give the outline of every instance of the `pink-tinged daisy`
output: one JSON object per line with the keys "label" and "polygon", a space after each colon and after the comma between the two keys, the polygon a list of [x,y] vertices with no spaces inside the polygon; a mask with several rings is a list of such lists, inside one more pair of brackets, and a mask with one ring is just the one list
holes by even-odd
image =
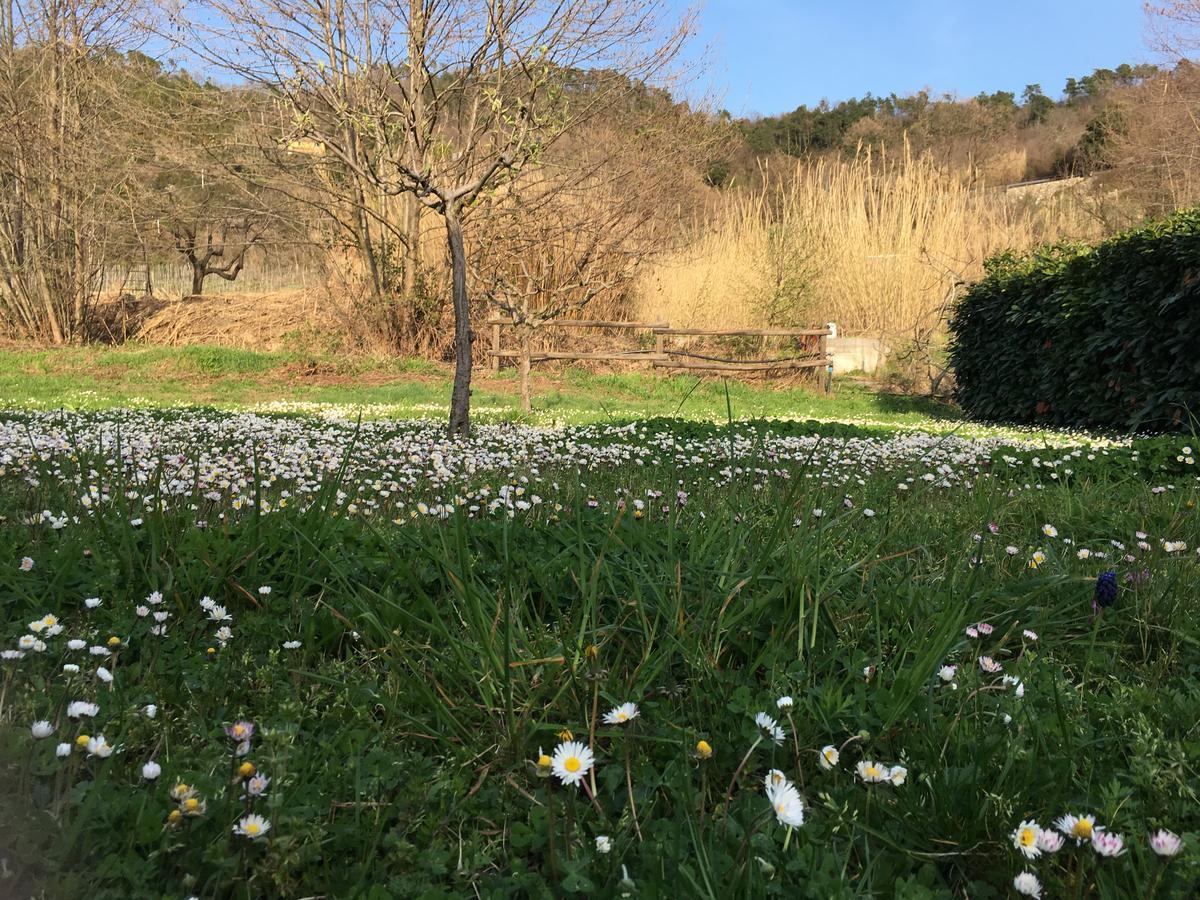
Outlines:
{"label": "pink-tinged daisy", "polygon": [[1002,665],[989,656],[981,656],[978,661],[981,669],[986,673],[995,674],[1002,671]]}
{"label": "pink-tinged daisy", "polygon": [[1093,848],[1098,855],[1106,857],[1117,857],[1127,852],[1121,835],[1108,832],[1102,828],[1098,828],[1093,831],[1091,841]]}
{"label": "pink-tinged daisy", "polygon": [[1150,835],[1149,844],[1154,853],[1163,857],[1173,857],[1181,851],[1183,844],[1182,838],[1167,830],[1162,829]]}
{"label": "pink-tinged daisy", "polygon": [[1054,830],[1047,829],[1040,832],[1037,839],[1037,845],[1039,849],[1046,853],[1051,854],[1058,852],[1063,846],[1065,839],[1061,833]]}
{"label": "pink-tinged daisy", "polygon": [[253,735],[255,726],[250,722],[242,720],[226,727],[224,732],[232,739],[239,742],[248,741]]}
{"label": "pink-tinged daisy", "polygon": [[1027,871],[1022,871],[1013,879],[1013,887],[1019,894],[1037,899],[1042,897],[1042,885],[1036,875]]}

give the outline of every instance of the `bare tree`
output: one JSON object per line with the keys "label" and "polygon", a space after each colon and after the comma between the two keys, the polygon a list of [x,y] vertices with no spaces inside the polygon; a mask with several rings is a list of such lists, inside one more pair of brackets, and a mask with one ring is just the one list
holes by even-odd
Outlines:
{"label": "bare tree", "polygon": [[194,33],[215,30],[222,53],[212,59],[239,78],[275,92],[289,118],[283,143],[305,140],[320,147],[325,166],[336,162],[339,178],[348,186],[349,218],[376,286],[383,284],[373,243],[380,234],[397,236],[413,255],[413,214],[398,215],[389,199],[406,197],[442,218],[451,269],[455,362],[449,429],[452,435],[468,434],[473,341],[465,230],[471,211],[483,197],[538,163],[557,141],[648,82],[663,76],[691,33],[693,20],[662,0],[411,0],[405,3],[312,3],[307,0],[208,0],[205,14],[178,19]]}
{"label": "bare tree", "polygon": [[1200,49],[1200,0],[1148,0],[1143,5],[1149,21],[1150,40],[1156,49],[1178,59],[1187,59],[1191,54]]}
{"label": "bare tree", "polygon": [[5,123],[0,132],[0,310],[11,329],[28,336],[63,343],[81,337],[88,311],[98,291],[105,260],[105,245],[124,218],[119,199],[133,176],[127,157],[116,140],[127,104],[120,103],[113,57],[137,43],[139,18],[144,12],[138,0],[11,0],[0,7],[0,116]]}

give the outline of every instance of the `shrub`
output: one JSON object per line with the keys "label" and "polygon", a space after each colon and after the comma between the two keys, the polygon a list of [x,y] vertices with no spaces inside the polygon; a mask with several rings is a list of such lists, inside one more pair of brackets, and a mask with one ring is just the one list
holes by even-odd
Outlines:
{"label": "shrub", "polygon": [[985,277],[963,294],[952,323],[951,359],[956,373],[956,397],[970,415],[983,419],[1114,430],[1169,430],[1187,427],[1200,401],[1200,206],[1116,236],[1096,246],[1057,245],[1022,254],[1006,252],[987,261]]}

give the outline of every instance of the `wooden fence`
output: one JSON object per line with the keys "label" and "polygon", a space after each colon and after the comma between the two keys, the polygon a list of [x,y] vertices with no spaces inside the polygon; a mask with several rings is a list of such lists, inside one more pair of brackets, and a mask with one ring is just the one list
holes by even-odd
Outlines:
{"label": "wooden fence", "polygon": [[[813,370],[820,390],[828,393],[833,360],[828,353],[827,339],[831,332],[826,328],[802,329],[701,329],[671,328],[668,323],[648,322],[558,319],[522,324],[511,318],[493,317],[486,321],[491,330],[491,347],[488,352],[493,373],[498,373],[503,359],[516,360],[520,369],[523,405],[528,409],[530,367],[536,362],[561,360],[594,361],[647,362],[658,368],[677,370],[735,373]],[[544,328],[567,329],[596,329],[609,331],[646,332],[653,337],[654,348],[625,350],[577,351],[533,350],[531,346],[533,335]],[[746,360],[716,356],[699,352],[691,348],[674,346],[676,339],[689,337],[737,338],[742,337],[780,337],[800,339],[801,350],[791,356]],[[502,328],[518,328],[520,348],[502,349]]]}

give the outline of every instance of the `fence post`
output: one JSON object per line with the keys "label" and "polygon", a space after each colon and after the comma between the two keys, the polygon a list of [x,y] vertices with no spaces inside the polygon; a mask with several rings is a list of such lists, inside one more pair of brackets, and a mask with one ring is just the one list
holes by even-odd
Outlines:
{"label": "fence post", "polygon": [[500,350],[500,344],[501,326],[494,322],[491,328],[491,341],[493,354],[491,360],[491,370],[494,375],[499,373],[500,367],[500,358],[498,354]]}
{"label": "fence post", "polygon": [[830,393],[831,388],[832,370],[832,364],[828,356],[828,333],[819,335],[819,354],[822,360],[825,361],[824,372],[818,368],[820,385],[819,386],[821,393],[826,394]]}
{"label": "fence post", "polygon": [[657,328],[654,332],[655,340],[655,355],[661,357],[665,355],[665,337]]}

